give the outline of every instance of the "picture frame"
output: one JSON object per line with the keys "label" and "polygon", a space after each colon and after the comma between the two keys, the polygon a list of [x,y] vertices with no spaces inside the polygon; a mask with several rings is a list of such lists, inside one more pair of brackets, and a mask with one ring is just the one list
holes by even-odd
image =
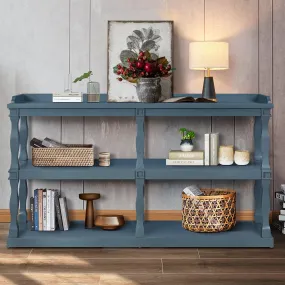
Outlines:
{"label": "picture frame", "polygon": [[[108,88],[108,102],[140,102],[136,92],[136,84],[133,84],[127,81],[119,81],[117,73],[115,75],[113,68],[119,64],[126,64],[126,55],[133,53],[138,54],[141,49],[146,50],[158,57],[164,56],[173,67],[173,21],[108,21],[108,62],[107,66]],[[166,78],[161,78],[161,100],[172,97],[173,89],[173,75]]]}

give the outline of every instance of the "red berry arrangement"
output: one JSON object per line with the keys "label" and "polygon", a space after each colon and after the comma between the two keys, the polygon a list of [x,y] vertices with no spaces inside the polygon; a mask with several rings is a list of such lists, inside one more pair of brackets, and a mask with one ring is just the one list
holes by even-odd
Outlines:
{"label": "red berry arrangement", "polygon": [[137,83],[140,77],[141,78],[167,77],[171,75],[173,70],[174,70],[165,57],[162,57],[154,59],[151,58],[151,54],[147,51],[140,51],[137,57],[131,58],[127,58],[126,64],[118,64],[113,68],[113,72],[118,75],[117,80],[121,81],[125,80],[131,83]]}

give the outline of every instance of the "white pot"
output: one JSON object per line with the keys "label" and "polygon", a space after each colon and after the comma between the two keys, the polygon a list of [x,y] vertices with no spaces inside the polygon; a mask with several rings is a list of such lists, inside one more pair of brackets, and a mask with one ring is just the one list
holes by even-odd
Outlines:
{"label": "white pot", "polygon": [[193,149],[193,144],[188,141],[182,141],[180,145],[181,152],[182,151],[187,152],[191,152]]}

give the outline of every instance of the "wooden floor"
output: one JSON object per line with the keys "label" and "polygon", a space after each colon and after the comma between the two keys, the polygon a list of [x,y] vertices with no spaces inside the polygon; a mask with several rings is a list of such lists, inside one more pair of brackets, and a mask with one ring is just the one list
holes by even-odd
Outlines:
{"label": "wooden floor", "polygon": [[285,284],[285,236],[274,231],[276,245],[274,249],[191,249],[46,249],[7,249],[5,243],[9,224],[0,224],[0,284],[7,284],[32,285],[47,284],[51,285],[62,284],[123,285],[143,285],[147,284],[164,285],[187,285],[192,284],[206,285],[228,284],[233,285],[242,284],[259,285],[266,284],[270,285]]}

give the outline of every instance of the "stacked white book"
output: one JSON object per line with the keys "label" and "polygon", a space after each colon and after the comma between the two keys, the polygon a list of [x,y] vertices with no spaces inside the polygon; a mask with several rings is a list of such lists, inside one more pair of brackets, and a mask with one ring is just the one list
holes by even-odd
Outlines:
{"label": "stacked white book", "polygon": [[196,165],[194,166],[200,165],[204,165],[204,152],[202,151],[196,151],[186,152],[178,150],[171,150],[169,153],[169,157],[170,158],[166,159],[166,165],[173,166],[187,166]]}
{"label": "stacked white book", "polygon": [[218,165],[218,158],[219,140],[219,133],[208,133],[210,134],[206,134],[204,135],[205,159],[205,165]]}
{"label": "stacked white book", "polygon": [[83,97],[82,93],[76,92],[67,93],[69,92],[64,92],[62,93],[53,93],[53,101],[54,103],[63,102],[83,102]]}
{"label": "stacked white book", "polygon": [[285,234],[285,184],[282,184],[281,187],[281,191],[275,193],[275,198],[279,201],[280,201],[282,208],[280,211],[280,215],[278,216],[278,220],[274,221],[273,221],[272,225],[276,228],[281,232],[284,234]]}

